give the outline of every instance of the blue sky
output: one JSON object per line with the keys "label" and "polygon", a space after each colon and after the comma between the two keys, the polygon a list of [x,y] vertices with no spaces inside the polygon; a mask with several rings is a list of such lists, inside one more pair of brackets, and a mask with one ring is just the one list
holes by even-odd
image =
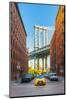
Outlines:
{"label": "blue sky", "polygon": [[[35,5],[37,4],[32,4],[18,3],[19,10],[24,24],[27,34],[27,49],[28,47],[31,51],[33,49],[33,45],[34,33],[34,27],[35,23],[37,25],[46,26],[50,26],[48,27],[52,26],[55,26],[55,21],[58,9],[59,6],[57,5],[46,5],[42,4],[44,5],[39,4]],[[49,36],[50,38],[50,33]]]}

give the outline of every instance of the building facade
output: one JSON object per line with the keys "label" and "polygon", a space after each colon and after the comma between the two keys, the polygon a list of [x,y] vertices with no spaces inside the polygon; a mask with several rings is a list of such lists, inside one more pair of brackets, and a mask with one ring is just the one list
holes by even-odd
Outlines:
{"label": "building facade", "polygon": [[11,1],[10,6],[10,39],[11,37],[10,42],[11,48],[10,46],[11,56],[11,71],[10,69],[11,75],[11,79],[13,80],[17,78],[17,66],[20,66],[21,75],[22,73],[26,73],[28,70],[28,54],[26,46],[26,36],[27,36],[24,26],[23,21],[22,21],[18,7],[19,6],[15,3],[12,3]]}
{"label": "building facade", "polygon": [[54,72],[56,71],[56,33],[54,33],[51,43],[50,48],[50,70]]}
{"label": "building facade", "polygon": [[65,32],[64,29],[65,17],[64,19],[65,7],[64,6],[60,6],[56,17],[55,26],[55,31],[53,37],[51,41],[50,53],[50,57],[51,61],[50,60],[51,65],[51,69],[52,71],[56,71],[57,73],[57,75],[62,76],[64,76],[64,66],[65,68],[64,59],[64,36]]}

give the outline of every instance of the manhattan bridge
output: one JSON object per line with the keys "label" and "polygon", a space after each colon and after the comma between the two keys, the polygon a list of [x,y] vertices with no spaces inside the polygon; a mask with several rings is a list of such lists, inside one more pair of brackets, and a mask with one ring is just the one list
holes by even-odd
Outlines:
{"label": "manhattan bridge", "polygon": [[[33,58],[33,63],[34,69],[40,70],[44,70],[46,67],[46,70],[49,66],[50,68],[50,43],[52,36],[50,37],[49,36],[50,33],[53,35],[55,29],[53,28],[55,27],[48,27],[36,25],[34,27],[34,50],[31,52],[29,52],[29,60],[32,60]],[[48,56],[49,58],[49,63],[48,60]],[[50,40],[48,39],[50,38]]]}

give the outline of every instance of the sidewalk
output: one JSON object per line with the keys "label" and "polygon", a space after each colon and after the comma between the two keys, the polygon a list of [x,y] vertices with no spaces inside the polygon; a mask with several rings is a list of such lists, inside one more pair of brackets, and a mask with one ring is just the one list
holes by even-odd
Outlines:
{"label": "sidewalk", "polygon": [[64,80],[64,77],[58,76],[60,81]]}

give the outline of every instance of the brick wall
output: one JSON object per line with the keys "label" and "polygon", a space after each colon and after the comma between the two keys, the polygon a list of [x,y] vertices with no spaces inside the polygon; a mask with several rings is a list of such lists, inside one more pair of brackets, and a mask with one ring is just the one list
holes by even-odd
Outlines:
{"label": "brick wall", "polygon": [[[65,35],[64,30],[64,6],[60,6],[56,17],[55,28],[55,30],[54,35],[51,42],[51,47],[50,51],[51,51],[53,52],[50,52],[51,58],[51,69],[53,68],[57,69],[55,71],[58,73],[56,74],[63,76],[64,74],[64,66],[65,68],[64,63],[64,33]],[[53,60],[55,56],[54,55],[54,50],[55,48],[56,56],[56,62],[53,61],[55,60]]]}
{"label": "brick wall", "polygon": [[26,35],[27,35],[25,30],[24,25],[21,20],[20,14],[18,8],[17,4],[15,3],[10,3],[10,28],[11,32],[10,30],[11,45],[11,77],[12,81],[14,79],[16,79],[17,69],[17,65],[19,61],[20,65],[20,66],[23,70],[23,72],[21,73],[26,72],[27,72],[28,68],[28,55],[26,47]]}

